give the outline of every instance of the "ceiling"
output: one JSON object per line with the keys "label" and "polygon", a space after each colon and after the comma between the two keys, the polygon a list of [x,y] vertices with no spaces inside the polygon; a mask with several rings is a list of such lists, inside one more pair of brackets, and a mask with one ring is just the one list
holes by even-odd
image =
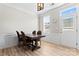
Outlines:
{"label": "ceiling", "polygon": [[37,3],[4,3],[4,5],[15,8],[19,10],[21,10],[25,12],[34,13],[38,14],[43,13],[49,10],[59,6],[63,4],[64,3],[45,3],[44,7],[45,5],[45,8],[43,10],[39,11],[37,11],[36,7],[37,9],[36,4]]}

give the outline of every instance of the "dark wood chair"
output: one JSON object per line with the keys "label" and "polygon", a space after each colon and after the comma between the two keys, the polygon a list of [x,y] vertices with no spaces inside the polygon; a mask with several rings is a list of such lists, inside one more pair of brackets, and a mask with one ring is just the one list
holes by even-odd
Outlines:
{"label": "dark wood chair", "polygon": [[27,37],[26,37],[24,32],[22,30],[21,32],[23,43],[23,44],[25,47],[27,43],[26,40],[27,42]]}
{"label": "dark wood chair", "polygon": [[18,46],[21,47],[23,43],[22,37],[21,34],[20,35],[18,31],[16,31],[18,38]]}
{"label": "dark wood chair", "polygon": [[39,31],[37,31],[37,35],[42,35],[42,33],[39,29]]}
{"label": "dark wood chair", "polygon": [[23,31],[21,31],[23,42],[23,47],[27,47],[28,48],[33,47],[33,42],[28,36],[27,37]]}
{"label": "dark wood chair", "polygon": [[[39,29],[39,31],[37,31],[37,35],[42,35],[42,33]],[[41,39],[39,37],[38,40],[40,43],[40,47],[41,45]]]}
{"label": "dark wood chair", "polygon": [[35,30],[31,33],[34,35],[36,35],[36,31]]}

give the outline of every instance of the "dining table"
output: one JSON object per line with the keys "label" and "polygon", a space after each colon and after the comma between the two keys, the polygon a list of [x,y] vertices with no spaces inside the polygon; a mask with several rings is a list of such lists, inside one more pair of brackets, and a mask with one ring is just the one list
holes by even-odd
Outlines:
{"label": "dining table", "polygon": [[46,36],[44,35],[36,35],[30,34],[26,34],[26,36],[30,38],[32,42],[35,42],[35,46],[33,43],[34,48],[33,46],[33,50],[36,49],[40,48],[40,46],[38,46],[38,40]]}

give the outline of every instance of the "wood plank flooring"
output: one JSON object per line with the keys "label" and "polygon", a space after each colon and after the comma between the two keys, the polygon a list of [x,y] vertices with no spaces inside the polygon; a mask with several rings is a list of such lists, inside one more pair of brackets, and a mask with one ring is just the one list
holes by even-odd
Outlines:
{"label": "wood plank flooring", "polygon": [[29,50],[21,48],[18,47],[18,46],[4,49],[0,49],[0,56],[75,56],[79,55],[79,51],[75,49],[63,47],[58,45],[53,44],[48,42],[42,41],[42,45],[41,48],[34,51]]}

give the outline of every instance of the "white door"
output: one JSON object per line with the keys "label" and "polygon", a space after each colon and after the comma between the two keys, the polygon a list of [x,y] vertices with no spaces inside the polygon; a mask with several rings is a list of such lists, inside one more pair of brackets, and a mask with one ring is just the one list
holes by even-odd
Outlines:
{"label": "white door", "polygon": [[72,8],[70,7],[64,11],[63,14],[62,16],[61,14],[61,18],[62,28],[62,35],[61,44],[65,46],[70,47],[76,48],[77,37],[76,28],[77,30],[76,23],[76,19],[77,21],[76,16],[76,8],[74,7]]}
{"label": "white door", "polygon": [[75,6],[77,7],[77,49],[79,49],[79,6]]}
{"label": "white door", "polygon": [[47,36],[43,39],[46,39],[46,41],[50,41],[50,15],[46,15],[48,16],[44,16],[43,19],[43,34],[44,34]]}

